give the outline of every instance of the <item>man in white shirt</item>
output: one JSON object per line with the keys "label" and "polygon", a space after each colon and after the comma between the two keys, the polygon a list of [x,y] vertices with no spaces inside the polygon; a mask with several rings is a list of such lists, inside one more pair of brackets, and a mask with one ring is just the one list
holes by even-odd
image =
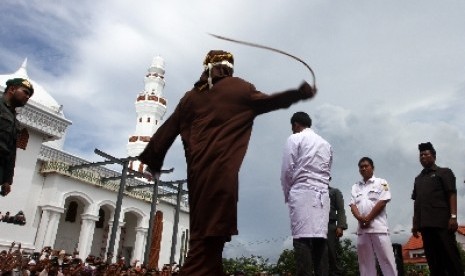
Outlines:
{"label": "man in white shirt", "polygon": [[297,276],[327,275],[328,271],[322,271],[321,260],[327,249],[326,244],[330,204],[328,190],[332,160],[332,149],[330,144],[311,129],[312,121],[308,114],[304,112],[297,112],[291,117],[291,122],[293,134],[288,138],[284,151],[282,165],[281,180],[285,201],[288,205],[289,209],[295,254]]}
{"label": "man in white shirt", "polygon": [[377,259],[384,276],[396,276],[397,272],[394,254],[389,234],[388,227],[386,209],[386,204],[390,201],[391,197],[388,184],[386,180],[374,176],[374,165],[372,159],[368,157],[362,157],[358,164],[359,169],[362,179],[352,186],[350,205],[352,213],[359,223],[357,232],[358,236],[357,241],[357,249],[360,273],[361,276],[370,276],[377,275],[375,255]]}

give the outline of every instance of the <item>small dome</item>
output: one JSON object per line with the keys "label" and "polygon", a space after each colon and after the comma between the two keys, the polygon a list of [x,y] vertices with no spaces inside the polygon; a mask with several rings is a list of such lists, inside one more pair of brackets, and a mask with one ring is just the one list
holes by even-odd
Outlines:
{"label": "small dome", "polygon": [[42,86],[33,80],[31,80],[28,76],[26,68],[27,62],[27,58],[26,58],[19,69],[14,73],[10,74],[0,75],[0,87],[3,92],[6,87],[6,81],[13,78],[24,78],[29,80],[32,84],[34,88],[34,94],[30,99],[29,103],[33,102],[39,104],[39,106],[45,107],[51,111],[57,113],[62,114],[61,106],[58,103]]}

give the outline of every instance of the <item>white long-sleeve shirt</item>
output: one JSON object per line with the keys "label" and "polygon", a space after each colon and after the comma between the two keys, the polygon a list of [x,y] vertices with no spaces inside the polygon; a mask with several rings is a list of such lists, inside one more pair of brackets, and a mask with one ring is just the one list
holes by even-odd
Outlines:
{"label": "white long-sleeve shirt", "polygon": [[288,139],[284,151],[282,166],[281,180],[285,201],[288,205],[291,223],[291,231],[294,238],[315,237],[326,238],[330,204],[329,200],[328,187],[332,162],[332,152],[330,144],[312,130],[309,127],[299,133],[293,134]]}
{"label": "white long-sleeve shirt", "polygon": [[287,140],[284,151],[282,163],[281,176],[281,182],[286,204],[289,200],[289,194],[290,190],[297,190],[302,189],[307,190],[312,184],[323,184],[328,185],[329,181],[332,162],[332,149],[330,144],[310,128],[306,128],[300,132],[291,135]]}

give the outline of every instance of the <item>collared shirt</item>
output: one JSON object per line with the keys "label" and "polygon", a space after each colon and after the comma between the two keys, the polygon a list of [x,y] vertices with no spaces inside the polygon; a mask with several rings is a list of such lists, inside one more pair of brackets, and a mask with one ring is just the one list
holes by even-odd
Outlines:
{"label": "collared shirt", "polygon": [[319,186],[324,185],[328,185],[329,181],[332,162],[332,149],[330,144],[310,128],[306,128],[300,132],[291,135],[287,140],[285,147],[282,161],[281,178],[282,187],[286,204],[289,200],[290,190],[308,190],[313,185]]}
{"label": "collared shirt", "polygon": [[[356,183],[352,186],[350,205],[355,204],[362,216],[367,216],[371,211],[378,201],[383,200],[391,201],[391,194],[389,190],[389,186],[386,180],[372,176],[369,180],[365,182],[361,180]],[[358,229],[358,234],[369,233],[388,233],[388,226],[386,208],[384,208],[371,222],[369,227],[364,229],[359,226]]]}

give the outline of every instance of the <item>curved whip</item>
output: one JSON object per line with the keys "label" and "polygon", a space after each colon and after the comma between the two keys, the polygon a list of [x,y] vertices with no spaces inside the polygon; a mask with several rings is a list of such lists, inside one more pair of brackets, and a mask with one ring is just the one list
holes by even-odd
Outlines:
{"label": "curved whip", "polygon": [[271,47],[258,44],[229,38],[222,36],[216,35],[211,33],[207,33],[210,35],[216,38],[232,42],[254,47],[268,50],[282,54],[292,58],[302,63],[310,72],[312,76],[313,84],[313,86],[316,90],[316,79],[314,71],[312,69],[306,62],[299,58],[293,55],[278,49],[273,48]]}

